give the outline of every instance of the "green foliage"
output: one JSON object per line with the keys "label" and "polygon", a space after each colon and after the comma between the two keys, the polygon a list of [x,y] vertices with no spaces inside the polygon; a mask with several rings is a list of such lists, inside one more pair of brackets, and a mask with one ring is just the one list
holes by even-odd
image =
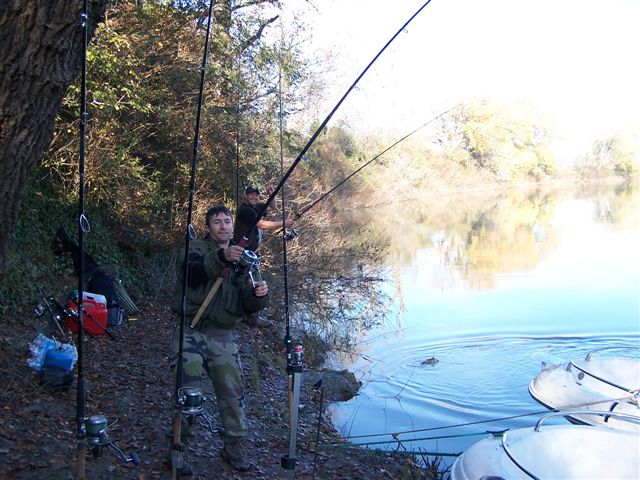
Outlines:
{"label": "green foliage", "polygon": [[[310,183],[307,188],[317,188],[323,190],[328,190],[343,180],[353,172],[361,161],[362,154],[353,135],[346,124],[334,127],[326,127],[305,157],[303,164],[305,175]],[[345,185],[345,189],[349,189],[351,185]]]}
{"label": "green foliage", "polygon": [[[194,130],[206,22],[202,17],[206,2],[183,2],[179,9],[166,2],[116,2],[108,12],[88,50],[86,150],[85,155],[85,207],[92,229],[84,245],[100,264],[117,266],[134,296],[162,295],[164,289],[173,288],[173,248],[182,238],[193,156]],[[238,143],[241,182],[250,181],[261,184],[279,175],[278,89],[275,81],[281,68],[287,101],[295,104],[296,84],[305,78],[305,65],[292,44],[268,41],[264,35],[274,18],[261,7],[278,3],[266,1],[243,7],[227,0],[216,5],[230,14],[215,25],[211,39],[201,115],[193,218],[211,203],[231,199],[236,183],[236,139]],[[58,265],[50,256],[48,245],[57,226],[64,226],[70,234],[78,229],[75,223],[78,190],[80,79],[69,90],[58,115],[56,132],[48,153],[36,173],[15,235],[25,235],[24,224],[33,223],[43,238],[30,236],[36,249],[28,255],[43,264],[37,252],[42,251],[47,265]],[[31,290],[21,273],[11,270],[7,298],[26,298],[20,288]],[[69,278],[75,274],[63,261],[59,275]]]}
{"label": "green foliage", "polygon": [[33,183],[26,193],[21,208],[17,223],[7,248],[7,270],[0,288],[0,313],[5,314],[10,313],[23,312],[26,322],[30,318],[33,306],[43,302],[40,291],[46,295],[59,293],[60,283],[56,281],[67,276],[67,265],[63,262],[58,262],[52,253],[51,244],[55,232],[59,226],[64,226],[72,233],[71,225],[65,224],[64,221],[73,218],[76,205],[64,200],[52,201],[46,184],[34,185]]}
{"label": "green foliage", "polygon": [[[93,203],[108,211],[107,218],[124,218],[157,227],[160,235],[174,228],[176,216],[182,215],[189,182],[198,87],[205,24],[202,20],[201,4],[181,5],[181,9],[149,1],[142,8],[126,2],[109,11],[108,20],[100,26],[88,53],[89,70],[87,84],[89,117],[85,165],[87,196]],[[206,193],[197,201],[211,202],[230,197],[236,182],[236,152],[240,153],[241,177],[246,181],[263,182],[277,172],[276,90],[273,83],[274,73],[279,67],[279,49],[261,39],[261,31],[269,22],[259,8],[239,8],[223,1],[219,6],[223,16],[226,6],[231,24],[221,17],[212,35],[201,116],[196,178],[198,190]],[[77,189],[77,144],[80,86],[77,82],[69,92],[59,116],[56,135],[43,166],[60,196],[69,198]],[[300,81],[305,76],[296,68],[303,65],[293,51],[285,50],[282,68],[290,82]]]}

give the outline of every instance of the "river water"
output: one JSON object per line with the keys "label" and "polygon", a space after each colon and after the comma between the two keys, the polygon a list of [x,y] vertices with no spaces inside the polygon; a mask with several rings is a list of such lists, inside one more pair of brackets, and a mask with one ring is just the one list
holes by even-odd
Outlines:
{"label": "river water", "polygon": [[[359,394],[350,401],[330,406],[333,423],[350,442],[374,448],[445,454],[445,463],[450,464],[455,455],[480,439],[483,432],[531,426],[546,410],[529,396],[528,385],[544,363],[551,365],[582,358],[592,349],[608,346],[640,346],[640,198],[636,187],[584,187],[579,189],[545,190],[444,198],[406,205],[388,213],[373,209],[369,231],[387,246],[385,293],[393,300],[387,322],[363,333],[353,353],[337,359],[339,366],[352,370],[363,384]],[[605,351],[597,355],[640,355],[630,349]]]}

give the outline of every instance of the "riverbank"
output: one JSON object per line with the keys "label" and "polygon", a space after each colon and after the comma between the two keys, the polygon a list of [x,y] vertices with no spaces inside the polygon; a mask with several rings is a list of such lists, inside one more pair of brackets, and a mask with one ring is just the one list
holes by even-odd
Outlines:
{"label": "riverbank", "polygon": [[[110,327],[115,339],[104,336],[87,339],[85,346],[85,377],[87,385],[86,415],[106,415],[109,423],[109,436],[126,454],[136,453],[140,458],[141,464],[123,463],[107,450],[97,459],[87,456],[86,465],[87,479],[163,479],[171,476],[168,463],[170,426],[173,415],[173,384],[168,365],[169,344],[174,323],[170,310],[163,306],[148,306],[133,320],[120,327]],[[40,385],[38,373],[26,366],[28,344],[36,335],[29,312],[18,318],[3,318],[4,329],[0,342],[0,355],[2,359],[0,403],[2,418],[0,425],[0,477],[16,479],[72,479],[75,466],[75,436],[76,390],[51,390]],[[288,429],[289,423],[284,345],[278,326],[260,329],[241,324],[237,331],[245,376],[246,401],[250,432],[248,443],[255,468],[244,474],[236,472],[220,459],[218,452],[222,444],[218,437],[215,400],[207,380],[204,389],[206,415],[199,418],[189,449],[189,459],[194,472],[192,479],[268,479],[285,478],[286,472],[280,465],[280,458],[289,451]],[[319,415],[321,392],[316,383],[323,379],[323,411],[330,402],[344,400],[353,392],[349,382],[334,373],[304,371],[301,391],[296,478],[303,479],[397,479],[432,478],[409,457],[332,447],[341,440],[324,414]]]}

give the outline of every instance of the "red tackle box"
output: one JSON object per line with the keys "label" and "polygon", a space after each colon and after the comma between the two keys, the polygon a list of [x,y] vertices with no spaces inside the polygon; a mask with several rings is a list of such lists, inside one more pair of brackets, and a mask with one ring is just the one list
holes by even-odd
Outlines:
{"label": "red tackle box", "polygon": [[[90,293],[84,291],[83,310],[83,315],[84,331],[89,334],[94,335],[102,335],[106,333],[108,313],[104,296]],[[66,326],[75,334],[78,330],[78,319],[76,315],[66,318]],[[76,299],[71,299],[68,305],[68,309],[72,312],[77,313],[78,309]]]}

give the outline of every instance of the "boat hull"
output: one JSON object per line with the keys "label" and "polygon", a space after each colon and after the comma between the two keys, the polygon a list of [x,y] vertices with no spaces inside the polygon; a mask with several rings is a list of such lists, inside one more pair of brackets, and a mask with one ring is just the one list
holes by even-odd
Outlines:
{"label": "boat hull", "polygon": [[529,392],[534,399],[548,408],[556,410],[609,411],[638,417],[639,423],[623,421],[612,417],[584,414],[570,414],[565,417],[574,423],[590,425],[599,425],[611,428],[640,432],[640,408],[637,392],[640,387],[640,360],[628,358],[600,358],[580,361],[572,361],[565,365],[558,365],[543,369],[529,384]]}
{"label": "boat hull", "polygon": [[640,437],[637,433],[607,428],[581,425],[550,425],[538,430],[531,428],[526,428],[507,431],[500,436],[483,439],[470,447],[454,463],[451,470],[451,480],[477,480],[481,478],[506,479],[513,480],[537,478],[542,479],[582,479],[593,478],[638,479],[640,475]]}

